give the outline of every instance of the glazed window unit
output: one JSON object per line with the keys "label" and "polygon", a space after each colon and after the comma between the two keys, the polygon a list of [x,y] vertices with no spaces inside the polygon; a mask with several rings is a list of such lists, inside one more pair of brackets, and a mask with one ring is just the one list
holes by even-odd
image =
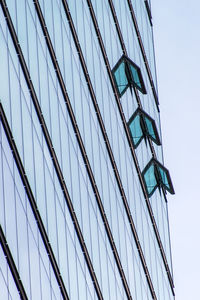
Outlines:
{"label": "glazed window unit", "polygon": [[166,190],[172,194],[175,194],[174,190],[169,172],[163,165],[154,158],[152,158],[143,171],[142,174],[144,181],[145,187],[149,197],[153,195],[153,194],[156,189],[157,188],[161,189],[162,187]]}
{"label": "glazed window unit", "polygon": [[134,112],[134,113],[129,120],[128,125],[134,147],[136,149],[144,137],[145,141],[148,136],[152,141],[158,145],[161,145],[161,143],[156,125],[155,121],[143,110],[139,108]]}
{"label": "glazed window unit", "polygon": [[123,55],[114,67],[112,71],[115,83],[120,98],[124,93],[125,93],[128,88],[128,87],[133,88],[133,86],[137,88],[141,93],[146,94],[146,90],[142,76],[142,74],[140,68],[130,59],[127,56]]}

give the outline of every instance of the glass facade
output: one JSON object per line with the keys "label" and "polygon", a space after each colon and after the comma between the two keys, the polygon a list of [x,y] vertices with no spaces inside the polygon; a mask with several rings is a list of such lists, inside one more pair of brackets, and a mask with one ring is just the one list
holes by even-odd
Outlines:
{"label": "glass facade", "polygon": [[169,171],[163,166],[160,121],[153,44],[151,8],[150,1],[116,0],[1,0],[0,5],[0,80],[1,84],[0,95],[0,281],[3,299],[98,299],[174,300],[174,291],[166,192],[174,193]]}

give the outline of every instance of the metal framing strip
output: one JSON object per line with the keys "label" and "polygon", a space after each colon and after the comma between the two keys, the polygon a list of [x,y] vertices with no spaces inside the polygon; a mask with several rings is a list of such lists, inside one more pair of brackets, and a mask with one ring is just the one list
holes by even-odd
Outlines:
{"label": "metal framing strip", "polygon": [[[112,14],[116,28],[117,32],[119,36],[120,41],[122,48],[123,53],[127,56],[127,52],[121,31],[117,16],[112,0],[108,0]],[[173,293],[174,293],[173,289],[174,287],[173,280],[169,267],[168,263],[166,263],[167,261],[165,253],[163,248],[161,239],[160,238],[157,238],[157,239],[160,251],[161,251],[161,253],[165,267],[168,277]],[[152,154],[153,157],[156,158],[156,155],[154,147],[152,141],[148,138],[149,143]],[[142,108],[142,105],[138,94],[136,94],[136,97],[139,107]],[[162,188],[163,194],[166,202],[166,197],[164,189]],[[160,245],[159,241],[160,239],[161,243]],[[158,231],[157,229],[156,231]],[[157,235],[155,236],[157,237]],[[155,223],[156,225],[156,222]]]}
{"label": "metal framing strip", "polygon": [[6,239],[1,226],[0,224],[0,243],[3,251],[11,272],[16,285],[18,291],[21,299],[24,300],[28,300],[24,287],[21,280],[17,269],[13,258],[10,250]]}
{"label": "metal framing strip", "polygon": [[[19,42],[6,4],[5,0],[1,0],[1,3],[5,18],[18,56],[30,93],[36,112],[42,128],[43,132],[56,172],[59,181],[62,188],[65,199],[77,234],[83,254],[85,258],[91,278],[99,300],[103,300],[103,298],[93,267],[87,248],[85,244],[83,236],[70,198],[57,158],[45,122],[31,79]],[[57,279],[64,299],[68,300],[69,298],[65,290],[65,287],[63,282],[52,251],[48,242],[48,238],[46,235],[45,241],[45,245],[49,252],[51,249],[51,256],[49,256]],[[32,202],[34,215],[38,217],[37,222],[38,226],[42,233],[43,239],[45,233],[42,221],[40,221],[39,216],[39,212],[33,201]],[[32,195],[31,190],[29,187],[27,179],[22,165],[18,165],[21,169],[20,173],[26,185],[24,184],[28,189],[26,189],[30,196]],[[19,163],[19,157],[15,159]],[[32,196],[30,199],[34,200]]]}
{"label": "metal framing strip", "polygon": [[132,0],[127,0],[129,7],[132,19],[135,29],[139,44],[141,50],[145,65],[150,82],[152,90],[155,100],[158,111],[159,111],[159,103],[157,93],[154,84],[153,79],[151,73],[151,72],[148,61],[143,44],[139,29],[136,18],[133,7],[131,1]]}
{"label": "metal framing strip", "polygon": [[147,0],[144,0],[145,5],[147,13],[149,20],[151,26],[153,26],[152,21],[151,9],[150,8]]}
{"label": "metal framing strip", "polygon": [[149,199],[146,191],[142,176],[137,158],[135,151],[132,144],[131,138],[123,111],[117,91],[113,78],[112,73],[110,66],[110,65],[106,52],[103,41],[95,14],[93,8],[91,1],[92,0],[87,0],[88,5],[93,22],[95,30],[97,35],[104,60],[108,73],[113,90],[115,97],[124,128],[132,155],[138,175],[139,179],[143,192],[147,206],[150,216],[153,227],[159,246],[162,258],[163,258],[164,263],[167,274],[170,284],[173,295],[174,295],[174,286],[170,271],[163,246],[162,245],[161,239],[159,233],[153,213]]}
{"label": "metal framing strip", "polygon": [[[35,5],[38,16],[46,41],[49,51],[58,79],[62,92],[67,108],[72,124],[79,146],[85,165],[94,193],[101,215],[107,234],[115,259],[122,281],[127,297],[127,298],[131,300],[132,298],[127,281],[126,277],[123,270],[120,259],[113,237],[105,212],[101,199],[95,180],[85,148],[81,136],[76,120],[66,89],[65,85],[54,50],[52,44],[45,22],[38,0],[33,0]],[[69,22],[71,28],[72,22],[71,18]],[[63,1],[65,5],[66,8],[67,3]]]}
{"label": "metal framing strip", "polygon": [[63,280],[61,276],[60,271],[58,266],[52,249],[44,226],[35,200],[30,187],[24,168],[13,137],[8,123],[1,102],[0,105],[0,114],[3,126],[9,143],[11,149],[22,181],[29,200],[30,205],[36,221],[45,247],[56,278],[61,291],[64,300],[69,300],[69,297],[66,290]]}
{"label": "metal framing strip", "polygon": [[153,299],[157,300],[155,293],[149,272],[147,266],[143,252],[141,247],[135,226],[133,220],[126,196],[122,185],[120,177],[114,157],[112,151],[103,121],[93,88],[84,58],[78,38],[68,6],[65,0],[63,0],[63,4],[66,14],[71,30],[77,50],[84,74],[89,90],[94,107],[105,142],[106,146],[109,156],[113,169],[117,182],[119,189],[125,208],[126,212],[136,244],[141,260],[145,275],[146,275],[148,284],[152,295]]}

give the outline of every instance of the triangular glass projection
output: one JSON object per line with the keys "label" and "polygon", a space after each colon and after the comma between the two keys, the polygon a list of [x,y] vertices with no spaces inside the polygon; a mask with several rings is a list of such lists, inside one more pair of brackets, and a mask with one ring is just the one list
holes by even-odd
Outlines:
{"label": "triangular glass projection", "polygon": [[162,145],[161,144],[155,121],[144,111],[142,109],[138,108],[135,112],[130,119],[128,123],[128,127],[131,135],[134,147],[134,148],[138,148],[137,147],[142,140],[143,138],[148,137],[154,142],[158,145]]}
{"label": "triangular glass projection", "polygon": [[115,66],[112,71],[115,83],[120,97],[124,94],[127,88],[130,87],[134,86],[144,94],[146,94],[146,90],[142,76],[140,69],[134,62],[130,60],[127,56],[123,55],[120,59]]}
{"label": "triangular glass projection", "polygon": [[149,197],[153,194],[157,187],[159,188],[163,187],[166,190],[173,194],[175,193],[174,190],[170,176],[169,171],[159,162],[156,159],[152,158],[143,171],[142,174],[144,180],[145,186],[147,192]]}

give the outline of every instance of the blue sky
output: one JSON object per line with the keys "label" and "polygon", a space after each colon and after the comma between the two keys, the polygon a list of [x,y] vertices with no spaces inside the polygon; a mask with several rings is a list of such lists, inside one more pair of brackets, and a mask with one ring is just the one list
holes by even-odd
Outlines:
{"label": "blue sky", "polygon": [[176,194],[173,196],[168,195],[170,227],[171,231],[172,253],[176,296],[176,300],[200,300],[200,294],[199,286],[200,282],[200,194],[199,192],[200,182],[200,87],[200,0],[175,0],[160,1],[152,0],[152,12],[153,18],[155,47],[161,117],[165,163],[170,172],[173,181]]}

